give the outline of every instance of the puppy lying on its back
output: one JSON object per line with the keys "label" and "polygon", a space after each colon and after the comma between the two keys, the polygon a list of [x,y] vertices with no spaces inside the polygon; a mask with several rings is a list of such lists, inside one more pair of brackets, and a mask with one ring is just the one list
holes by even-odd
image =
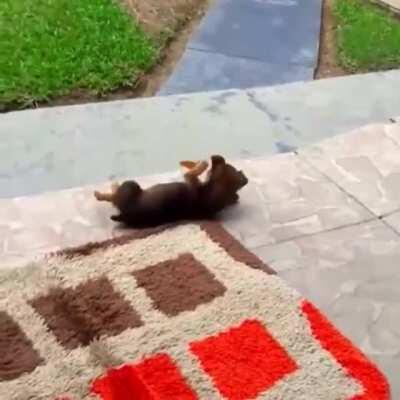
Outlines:
{"label": "puppy lying on its back", "polygon": [[209,165],[204,161],[196,164],[188,162],[181,164],[195,166],[184,174],[185,181],[154,185],[144,191],[136,181],[125,181],[121,185],[113,184],[111,193],[105,193],[95,192],[95,197],[100,201],[110,201],[119,211],[119,215],[113,215],[111,219],[133,227],[145,227],[156,226],[164,223],[187,219],[205,219],[213,217],[224,208],[237,202],[239,198],[237,193],[248,181],[244,174],[225,162],[224,157],[215,155],[211,157],[212,165],[205,182],[201,182],[198,177]]}

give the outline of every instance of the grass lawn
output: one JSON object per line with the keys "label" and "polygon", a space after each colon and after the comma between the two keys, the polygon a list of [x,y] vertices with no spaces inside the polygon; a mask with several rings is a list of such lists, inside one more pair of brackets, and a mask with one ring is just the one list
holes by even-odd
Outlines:
{"label": "grass lawn", "polygon": [[158,55],[157,44],[145,34],[137,22],[114,0],[0,0],[0,104],[21,104],[45,100],[70,93],[76,90],[89,90],[96,94],[124,85],[133,83],[141,72],[146,71],[157,61]]}
{"label": "grass lawn", "polygon": [[400,19],[396,18],[389,12],[364,0],[336,0],[334,8],[334,13],[337,24],[337,36],[336,34],[339,61],[343,66],[353,71],[367,71],[372,70],[387,69],[400,66]]}

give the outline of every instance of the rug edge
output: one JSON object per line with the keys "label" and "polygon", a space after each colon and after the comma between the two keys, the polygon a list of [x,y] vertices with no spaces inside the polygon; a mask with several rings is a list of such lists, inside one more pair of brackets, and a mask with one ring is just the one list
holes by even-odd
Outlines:
{"label": "rug edge", "polygon": [[234,260],[247,265],[252,268],[261,270],[270,275],[276,275],[276,271],[267,264],[263,262],[260,258],[248,249],[230,233],[223,227],[222,223],[218,221],[205,220],[198,222],[189,222],[165,224],[157,227],[151,228],[138,229],[114,238],[91,242],[81,245],[69,247],[53,252],[48,253],[44,258],[46,259],[54,257],[63,257],[67,259],[72,259],[79,256],[87,256],[97,251],[116,246],[123,245],[135,240],[144,239],[153,235],[156,235],[179,226],[190,225],[197,225],[207,234],[210,239],[224,249]]}

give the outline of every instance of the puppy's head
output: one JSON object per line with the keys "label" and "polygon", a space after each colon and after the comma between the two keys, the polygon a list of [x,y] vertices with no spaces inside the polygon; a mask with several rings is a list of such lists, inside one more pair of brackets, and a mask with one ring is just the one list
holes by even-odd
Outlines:
{"label": "puppy's head", "polygon": [[211,157],[212,164],[209,172],[208,179],[211,182],[222,185],[229,191],[236,192],[246,185],[248,181],[247,177],[245,176],[243,172],[238,170],[231,165],[227,163],[223,157],[219,155],[215,155]]}
{"label": "puppy's head", "polygon": [[118,208],[121,213],[124,213],[127,208],[136,200],[138,195],[140,194],[142,190],[138,184],[134,181],[125,181],[118,187],[113,195],[112,200],[113,205]]}

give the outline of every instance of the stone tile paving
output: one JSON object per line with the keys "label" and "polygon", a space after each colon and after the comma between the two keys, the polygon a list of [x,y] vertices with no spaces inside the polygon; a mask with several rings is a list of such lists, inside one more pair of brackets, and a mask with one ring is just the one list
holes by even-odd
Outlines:
{"label": "stone tile paving", "polygon": [[364,207],[341,190],[334,184],[295,155],[290,153],[275,156],[269,159],[245,161],[240,162],[240,167],[245,171],[251,182],[248,186],[243,189],[243,198],[240,208],[228,210],[223,217],[225,224],[249,247],[280,242],[291,238],[333,229],[340,226],[357,223],[371,219],[373,215]]}
{"label": "stone tile paving", "polygon": [[393,212],[399,208],[400,198],[400,124],[370,126],[357,130],[354,134],[337,136],[314,146],[299,151],[300,157],[304,159],[367,207],[378,217]]}
{"label": "stone tile paving", "polygon": [[[241,204],[223,215],[222,220],[226,227],[279,273],[285,279],[324,310],[330,318],[372,358],[376,360],[390,380],[394,398],[400,398],[398,374],[400,367],[400,291],[400,238],[399,227],[400,199],[385,192],[386,203],[372,190],[370,198],[364,193],[396,170],[397,143],[392,139],[400,125],[394,126],[374,126],[340,137],[337,142],[331,140],[295,154],[278,155],[268,159],[243,160],[237,163],[250,176],[250,183],[243,192]],[[112,211],[109,205],[96,202],[92,195],[93,186],[27,197],[0,200],[0,257],[3,267],[24,263],[33,257],[68,246],[79,245],[91,240],[100,240],[122,234],[126,231],[115,227],[108,218]],[[368,157],[369,162],[348,164],[344,175],[337,172],[328,174],[332,165],[343,155],[348,158]],[[176,173],[144,178],[139,181],[145,186],[161,181],[169,181],[178,177]],[[342,177],[356,177],[355,182],[364,181],[367,189],[359,191],[359,186],[344,185],[348,181]],[[377,214],[390,208],[393,212],[381,219]],[[319,157],[319,163],[315,162],[314,153],[318,149]],[[342,147],[343,153],[337,152],[338,142]]]}
{"label": "stone tile paving", "polygon": [[319,43],[321,12],[321,0],[215,0],[195,33],[187,45],[187,49],[177,68],[165,85],[160,91],[159,95],[189,93],[197,91],[247,88],[259,86],[273,85],[300,80],[312,80],[317,63]]}

